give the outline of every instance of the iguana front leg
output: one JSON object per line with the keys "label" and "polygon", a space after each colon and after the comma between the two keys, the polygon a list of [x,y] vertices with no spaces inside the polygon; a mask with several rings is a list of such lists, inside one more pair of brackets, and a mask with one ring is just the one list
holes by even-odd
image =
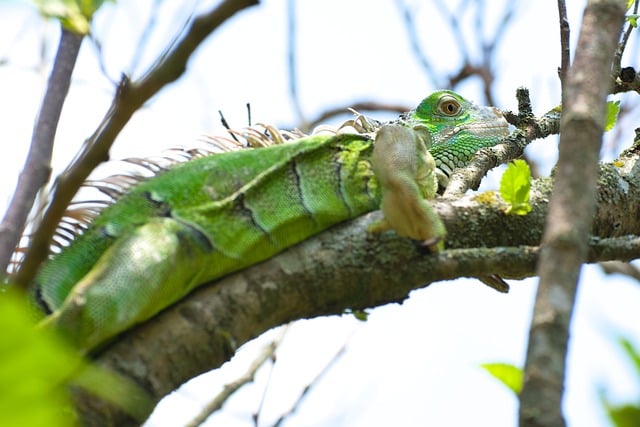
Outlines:
{"label": "iguana front leg", "polygon": [[443,240],[446,235],[446,230],[441,220],[425,199],[435,197],[438,185],[435,162],[428,150],[431,140],[429,133],[420,127],[410,128],[395,124],[384,126],[377,132],[372,159],[372,167],[380,185],[382,194],[381,207],[384,218],[370,226],[369,232],[380,232],[393,228],[399,236],[417,240],[437,251],[443,249]]}

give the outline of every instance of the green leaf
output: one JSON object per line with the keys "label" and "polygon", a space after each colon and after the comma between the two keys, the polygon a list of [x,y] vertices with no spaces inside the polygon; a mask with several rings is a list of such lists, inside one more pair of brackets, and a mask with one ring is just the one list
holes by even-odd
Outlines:
{"label": "green leaf", "polygon": [[106,0],[33,0],[40,13],[46,17],[58,19],[65,29],[84,35],[88,34],[90,30],[90,22],[94,14]]}
{"label": "green leaf", "polygon": [[525,215],[531,211],[531,207],[529,203],[531,174],[528,164],[523,160],[517,159],[510,163],[507,168],[502,177],[500,185],[500,193],[503,199],[507,202],[508,206],[505,213],[512,215]]}
{"label": "green leaf", "polygon": [[630,360],[633,364],[636,370],[637,375],[640,377],[640,353],[633,345],[628,339],[621,337],[618,340],[620,345]]}
{"label": "green leaf", "polygon": [[605,402],[605,409],[610,419],[615,427],[636,427],[640,425],[640,406],[630,404],[620,405],[611,405]]}
{"label": "green leaf", "polygon": [[353,309],[346,309],[344,314],[352,314],[356,319],[364,322],[368,320],[369,313],[365,310]]}
{"label": "green leaf", "polygon": [[[606,397],[604,391],[600,391],[600,399],[605,410],[611,421],[615,427],[634,427],[640,425],[640,404],[634,404],[630,403],[619,405],[611,404]],[[623,337],[619,337],[618,342],[636,370],[636,379],[640,377],[640,351],[627,339]]]}
{"label": "green leaf", "polygon": [[481,365],[481,366],[495,378],[499,380],[507,387],[517,395],[519,394],[522,388],[523,378],[523,373],[522,369],[511,364],[503,363],[486,363]]}
{"label": "green leaf", "polygon": [[637,21],[640,16],[640,15],[635,14],[631,14],[626,17],[630,24],[633,28],[637,28]]}
{"label": "green leaf", "polygon": [[607,110],[605,126],[605,131],[611,130],[616,124],[619,111],[620,107],[619,108],[620,101],[607,101]]}
{"label": "green leaf", "polygon": [[67,385],[71,384],[81,387],[92,393],[118,405],[125,411],[142,422],[153,404],[144,390],[124,377],[120,377],[98,366],[87,363],[78,353],[60,340],[51,330],[36,326],[34,322],[35,315],[33,307],[28,306],[21,295],[0,289],[0,328],[2,335],[0,342],[0,389],[7,392],[0,392],[0,426],[69,426],[77,424],[76,416],[68,399]]}
{"label": "green leaf", "polygon": [[137,420],[142,424],[146,418],[148,413],[152,411],[154,405],[152,400],[148,394],[143,388],[126,377],[120,376],[115,373],[97,365],[85,363],[83,367],[70,381],[75,386],[81,387],[104,400],[109,401],[114,404]]}
{"label": "green leaf", "polygon": [[11,292],[0,292],[0,328],[2,335],[0,342],[0,391],[0,426],[65,426],[74,424],[75,417],[67,400],[67,393],[64,385],[66,380],[80,364],[80,357],[59,342],[56,337],[44,330],[36,328],[33,321],[33,313],[21,297]]}

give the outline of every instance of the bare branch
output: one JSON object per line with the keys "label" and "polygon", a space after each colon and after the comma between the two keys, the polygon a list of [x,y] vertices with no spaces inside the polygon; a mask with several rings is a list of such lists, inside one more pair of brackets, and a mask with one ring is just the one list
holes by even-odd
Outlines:
{"label": "bare branch", "polygon": [[20,174],[15,192],[0,226],[0,271],[5,272],[22,233],[28,216],[38,192],[48,181],[51,170],[51,158],[56,131],[62,108],[68,92],[72,74],[83,37],[60,26],[61,30],[60,41],[47,87],[35,124],[30,149],[23,170]]}
{"label": "bare branch", "polygon": [[471,56],[469,52],[469,44],[465,41],[461,25],[460,24],[461,20],[460,17],[465,11],[469,9],[468,2],[462,2],[459,6],[458,11],[454,13],[449,9],[448,5],[451,2],[446,2],[442,0],[436,0],[434,3],[446,21],[448,22],[451,29],[451,36],[455,39],[459,53],[462,55],[463,63],[466,64],[471,64]]}
{"label": "bare branch", "polygon": [[288,80],[289,84],[289,94],[297,120],[303,128],[307,127],[306,120],[302,110],[298,89],[298,82],[296,58],[296,42],[297,36],[295,0],[287,0],[287,68],[289,76]]}
{"label": "bare branch", "polygon": [[285,420],[296,412],[303,400],[315,384],[317,384],[331,369],[344,354],[346,350],[349,340],[346,340],[343,344],[323,368],[304,388],[289,410],[280,416],[274,425],[274,427],[280,427]]}
{"label": "bare branch", "polygon": [[558,10],[559,16],[560,36],[561,58],[561,64],[558,70],[562,88],[564,93],[564,84],[566,75],[570,65],[570,27],[567,15],[565,1],[563,0],[558,0]]}
{"label": "bare branch", "polygon": [[[612,72],[614,79],[620,75],[622,68],[621,63],[622,57],[626,48],[627,43],[631,33],[634,29],[630,22],[629,22],[616,51],[613,62]],[[638,10],[640,1],[636,0],[634,3],[634,7],[633,14],[638,14]]]}
{"label": "bare branch", "polygon": [[530,333],[523,387],[520,397],[520,425],[524,427],[565,426],[561,408],[570,323],[580,268],[587,258],[589,233],[596,209],[596,193],[598,178],[598,163],[606,109],[606,99],[611,83],[610,77],[611,65],[624,17],[624,0],[590,0],[586,8],[573,66],[567,73],[564,90],[558,165],[546,223],[538,272],[540,279]]}
{"label": "bare branch", "polygon": [[415,57],[427,76],[430,78],[433,87],[441,87],[442,85],[440,80],[436,72],[432,66],[428,58],[424,53],[420,45],[420,44],[413,12],[411,10],[406,4],[404,0],[396,0],[396,4],[405,23],[405,28],[407,32],[410,46],[413,52]]}
{"label": "bare branch", "polygon": [[186,424],[186,427],[196,427],[204,423],[212,414],[221,409],[225,402],[237,391],[243,386],[251,382],[253,382],[257,371],[261,367],[269,360],[273,359],[277,348],[282,340],[286,331],[286,327],[280,331],[277,337],[263,347],[255,359],[249,367],[246,373],[234,381],[225,385],[222,391],[203,408],[199,414]]}
{"label": "bare branch", "polygon": [[[481,50],[483,55],[482,58],[482,71],[479,75],[483,81],[485,100],[488,105],[495,105],[493,94],[493,83],[495,76],[493,67],[493,63],[495,58],[495,53],[500,42],[504,41],[504,32],[508,29],[512,19],[515,15],[515,10],[519,2],[508,2],[505,7],[502,17],[492,38],[488,41],[482,40]],[[482,1],[482,12],[478,11],[477,20],[480,21],[478,25],[479,30],[477,34],[479,38],[483,36],[482,26],[485,21],[484,8],[485,3]]]}
{"label": "bare branch", "polygon": [[391,112],[400,114],[408,111],[414,107],[398,104],[389,104],[376,101],[359,101],[361,102],[352,103],[347,106],[331,108],[322,112],[315,118],[307,123],[307,129],[301,128],[304,132],[308,132],[318,125],[322,124],[335,117],[345,114],[351,114],[349,110],[351,109],[360,112]]}
{"label": "bare branch", "polygon": [[599,265],[605,273],[609,275],[617,273],[625,275],[632,278],[637,281],[640,281],[640,269],[633,265],[629,263],[618,261],[606,261],[599,263]]}
{"label": "bare branch", "polygon": [[505,116],[514,124],[518,126],[520,130],[512,134],[499,144],[479,151],[469,163],[468,165],[455,171],[450,178],[449,183],[444,193],[444,197],[458,197],[470,189],[477,189],[482,179],[489,170],[523,155],[524,149],[531,141],[558,133],[560,114],[555,110],[548,111],[545,115],[538,119],[533,116],[527,90],[522,88],[517,91],[520,111],[517,117],[510,112],[505,112]]}
{"label": "bare branch", "polygon": [[231,16],[243,9],[258,4],[258,0],[225,0],[210,11],[195,18],[184,36],[163,55],[157,61],[140,80],[132,82],[124,75],[109,110],[94,133],[86,142],[76,159],[58,178],[53,190],[55,197],[47,208],[41,221],[38,225],[20,269],[13,279],[20,287],[26,287],[31,281],[39,264],[48,254],[49,244],[61,217],[78,189],[97,165],[108,159],[110,147],[119,133],[136,111],[162,88],[180,77],[186,69],[187,62],[200,43]]}

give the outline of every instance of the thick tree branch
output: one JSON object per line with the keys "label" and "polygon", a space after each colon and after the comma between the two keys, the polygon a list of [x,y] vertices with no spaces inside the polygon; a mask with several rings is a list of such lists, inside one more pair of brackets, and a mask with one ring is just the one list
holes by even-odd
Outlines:
{"label": "thick tree branch", "polygon": [[139,81],[131,82],[124,75],[108,112],[94,133],[86,142],[73,164],[59,176],[53,189],[54,198],[45,211],[42,221],[38,224],[19,272],[13,278],[14,282],[23,287],[30,283],[40,262],[47,256],[51,239],[62,216],[79,188],[97,165],[108,159],[110,148],[117,136],[135,112],[161,89],[168,84],[176,80],[184,73],[188,61],[193,53],[205,39],[228,19],[243,9],[258,4],[258,0],[225,0],[210,11],[195,18],[184,36],[163,55],[156,62],[151,68]]}
{"label": "thick tree branch", "polygon": [[[435,281],[495,273],[507,278],[520,278],[534,275],[551,186],[547,178],[535,182],[532,198],[533,211],[524,217],[503,215],[499,199],[491,203],[473,196],[456,199],[439,199],[433,203],[449,230],[448,250],[436,255],[426,255],[408,240],[398,238],[392,233],[372,236],[367,234],[367,227],[381,215],[376,212],[333,228],[292,248],[265,262],[201,288],[151,321],[127,333],[97,357],[98,363],[120,372],[145,387],[154,398],[159,399],[187,380],[227,361],[239,346],[270,328],[296,319],[343,313],[347,309],[361,309],[405,300],[411,290],[423,287]],[[640,256],[640,240],[636,237],[619,237],[640,233],[640,175],[637,150],[632,149],[614,166],[603,166],[593,233],[589,257],[590,261],[617,259],[628,260]],[[90,404],[96,400],[79,394],[77,404],[84,419],[122,416],[113,408]]]}
{"label": "thick tree branch", "polygon": [[570,323],[581,265],[587,260],[589,233],[596,208],[596,192],[598,177],[598,162],[606,109],[605,100],[612,83],[610,76],[612,60],[624,20],[625,0],[590,0],[586,7],[573,65],[568,71],[564,85],[559,158],[538,270],[540,278],[530,333],[523,387],[520,397],[520,426],[565,426],[561,408]]}

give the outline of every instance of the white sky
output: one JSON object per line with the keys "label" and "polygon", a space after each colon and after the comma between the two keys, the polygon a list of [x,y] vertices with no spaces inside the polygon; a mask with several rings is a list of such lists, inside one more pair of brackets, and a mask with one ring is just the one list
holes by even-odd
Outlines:
{"label": "white sky", "polygon": [[[487,362],[523,363],[536,280],[512,282],[512,293],[503,296],[473,280],[439,283],[414,293],[403,305],[391,305],[375,309],[365,324],[345,315],[296,323],[283,342],[269,385],[259,425],[271,425],[348,338],[347,352],[316,385],[286,426],[486,425],[514,426],[517,419],[517,400],[477,365]],[[245,103],[251,102],[253,121],[294,126],[296,118],[288,96],[285,51],[285,0],[264,0],[262,5],[243,13],[222,28],[199,51],[189,65],[189,74],[160,93],[125,128],[112,152],[112,158],[158,154],[163,148],[188,144],[202,134],[220,132],[217,110],[222,110],[233,127],[246,125]],[[392,0],[308,0],[297,2],[299,88],[304,114],[310,119],[324,109],[370,99],[414,105],[434,89],[407,45],[403,24]],[[617,335],[628,336],[640,347],[639,286],[618,277],[604,277],[597,268],[585,267],[573,324],[565,409],[570,425],[597,426],[605,424],[597,393],[603,387],[616,402],[637,401],[640,391],[632,370],[614,343]],[[134,76],[139,75],[174,34],[176,21],[188,15],[190,2],[162,2],[156,28],[140,56],[136,41],[145,25],[150,0],[107,4],[95,20],[95,31],[103,45],[103,61],[109,78],[100,72],[97,50],[85,40],[60,126],[53,165],[59,172],[98,123],[110,103],[114,80],[135,61]],[[27,2],[0,2],[0,127],[5,155],[1,157],[0,203],[7,203],[24,158],[58,36],[54,23],[43,23]],[[495,93],[498,107],[515,109],[514,89],[519,86],[529,87],[538,115],[560,102],[556,73],[559,57],[556,2],[521,2],[517,17],[497,55]],[[172,396],[172,401],[158,410],[148,426],[180,426],[227,381],[236,378],[250,362],[261,343],[249,343],[234,361],[213,375],[198,378]],[[460,56],[450,31],[430,2],[411,1],[419,10],[420,42],[440,72],[456,72]],[[229,401],[222,412],[208,420],[206,426],[250,426],[252,412],[258,408],[269,372],[268,368],[260,370],[256,385],[247,387]],[[528,151],[548,172],[555,156],[555,139],[535,143]],[[577,38],[583,1],[568,1],[573,43]],[[470,81],[456,89],[467,97],[482,102],[478,84]],[[493,33],[502,2],[495,1],[486,19],[487,34]],[[637,114],[635,123],[621,124],[628,136],[638,124]],[[462,27],[471,28],[474,21],[464,18]],[[44,40],[45,63],[39,59]],[[495,186],[497,172],[488,185]]]}

